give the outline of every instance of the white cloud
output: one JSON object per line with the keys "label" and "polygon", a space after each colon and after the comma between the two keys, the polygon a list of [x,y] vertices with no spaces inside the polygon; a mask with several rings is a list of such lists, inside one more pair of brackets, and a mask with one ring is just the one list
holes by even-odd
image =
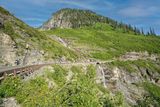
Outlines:
{"label": "white cloud", "polygon": [[[60,4],[73,5],[84,8],[88,8],[92,9],[94,7],[90,5],[89,4],[82,0],[83,1],[77,0],[32,0],[32,3],[36,5],[43,6],[45,6],[49,4]],[[28,2],[31,2],[31,0],[28,0]]]}
{"label": "white cloud", "polygon": [[158,8],[153,6],[149,7],[145,6],[134,6],[130,7],[124,8],[119,11],[119,14],[129,17],[143,17],[152,15],[159,10],[158,9]]}
{"label": "white cloud", "polygon": [[[100,1],[96,0],[29,0],[26,2],[31,2],[36,5],[43,6],[47,6],[49,4],[53,4],[53,6],[57,4],[72,5],[83,8],[88,9],[99,9],[99,6],[98,8],[96,3]],[[110,8],[113,7],[112,3],[107,1],[103,1],[102,4],[105,5],[105,6]],[[94,3],[96,4],[93,4]]]}
{"label": "white cloud", "polygon": [[84,8],[90,9],[94,9],[94,6],[89,4],[85,2],[78,1],[74,0],[59,0],[58,3],[66,4],[73,5]]}

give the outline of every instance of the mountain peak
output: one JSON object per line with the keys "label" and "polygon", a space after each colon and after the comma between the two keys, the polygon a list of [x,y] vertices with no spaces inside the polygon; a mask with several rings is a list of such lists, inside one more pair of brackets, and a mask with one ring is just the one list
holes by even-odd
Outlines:
{"label": "mountain peak", "polygon": [[62,9],[58,11],[54,14],[53,15],[48,21],[43,24],[42,29],[47,29],[58,28],[56,27],[61,28],[78,28],[84,26],[88,26],[98,22],[106,22],[108,18],[98,15],[94,12],[89,10],[73,9],[69,8],[65,8],[63,9]]}
{"label": "mountain peak", "polygon": [[86,12],[96,14],[96,13],[90,10],[80,9],[68,8],[63,8],[59,10],[58,9],[57,13],[62,12],[84,12],[85,13]]}

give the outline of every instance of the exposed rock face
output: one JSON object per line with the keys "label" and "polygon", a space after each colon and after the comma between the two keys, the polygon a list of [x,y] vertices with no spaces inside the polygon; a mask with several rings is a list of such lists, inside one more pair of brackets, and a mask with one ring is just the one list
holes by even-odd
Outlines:
{"label": "exposed rock face", "polygon": [[[136,83],[143,82],[143,79],[139,73],[129,73],[123,70],[116,68],[117,69],[116,71],[117,73],[112,76],[114,76],[118,74],[120,75],[116,77],[118,78],[115,81],[114,79],[115,84],[114,84],[116,89],[117,89],[123,93],[126,98],[127,102],[128,102],[133,105],[136,105],[137,100],[142,97],[145,92],[144,90],[139,87],[135,85]],[[111,79],[113,80],[112,77]]]}
{"label": "exposed rock face", "polygon": [[151,55],[150,56],[148,52],[127,52],[127,53],[119,58],[120,60],[125,61],[129,60],[132,61],[140,59],[144,59],[145,60],[150,59],[156,61],[158,58],[158,56],[153,54]]}
{"label": "exposed rock face", "polygon": [[41,28],[44,29],[49,29],[58,28],[56,27],[61,28],[78,28],[82,26],[88,26],[93,24],[97,22],[107,22],[107,20],[111,20],[107,18],[96,14],[96,13],[93,12],[88,10],[84,10],[70,9],[63,9],[61,10],[60,10],[53,15],[47,22],[43,24]]}
{"label": "exposed rock face", "polygon": [[20,54],[22,55],[17,54],[21,49],[20,50],[17,46],[16,48],[16,43],[12,40],[10,36],[4,33],[0,33],[0,66],[13,66],[17,65],[16,61],[20,61],[18,63],[22,65],[22,64],[29,65],[35,63],[40,63],[44,61],[43,54],[43,52],[40,52],[39,50],[35,50],[33,49],[26,51],[28,50],[24,50],[24,53]]}
{"label": "exposed rock face", "polygon": [[[3,66],[12,66],[25,64],[25,65],[42,62],[44,59],[44,54],[43,50],[38,47],[37,44],[40,44],[36,42],[38,41],[32,41],[33,38],[32,37],[36,38],[36,34],[38,36],[42,36],[38,31],[33,28],[30,27],[12,15],[7,11],[1,7],[0,8],[0,67]],[[27,50],[25,45],[30,44],[27,46],[29,46]]]}
{"label": "exposed rock face", "polygon": [[9,64],[10,65],[15,65],[15,63],[14,63],[16,59],[17,55],[16,56],[16,51],[17,51],[15,47],[14,48],[15,44],[13,40],[12,40],[10,36],[4,33],[0,33],[0,55],[1,65],[3,62],[3,65]]}
{"label": "exposed rock face", "polygon": [[69,49],[68,45],[67,41],[66,41],[63,39],[57,36],[53,35],[50,37],[54,40],[55,40],[60,43],[65,47],[68,47]]}
{"label": "exposed rock face", "polygon": [[122,92],[123,96],[124,94],[125,99],[129,105],[137,105],[137,102],[140,100],[145,100],[143,99],[146,94],[147,93],[143,87],[144,86],[139,85],[137,85],[146,81],[146,80],[149,81],[154,84],[159,85],[158,79],[160,76],[160,74],[156,72],[153,72],[145,68],[141,68],[134,66],[136,67],[134,68],[138,70],[134,72],[129,72],[124,69],[116,67],[116,66],[112,68],[111,66],[105,65],[99,65],[99,68],[101,69],[97,69],[97,83],[101,83],[100,82],[104,85],[104,87],[112,91],[113,94],[117,92],[118,91]]}
{"label": "exposed rock face", "polygon": [[10,97],[12,98],[7,98],[3,99],[3,104],[0,105],[2,107],[21,107],[17,102],[15,99],[16,98]]}

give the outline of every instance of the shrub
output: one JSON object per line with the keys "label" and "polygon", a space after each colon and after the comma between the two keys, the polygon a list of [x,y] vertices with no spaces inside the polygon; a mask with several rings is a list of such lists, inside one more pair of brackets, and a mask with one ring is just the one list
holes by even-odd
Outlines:
{"label": "shrub", "polygon": [[15,96],[20,89],[21,83],[21,82],[20,78],[16,77],[8,77],[1,83],[0,88],[0,96],[3,97],[8,97]]}

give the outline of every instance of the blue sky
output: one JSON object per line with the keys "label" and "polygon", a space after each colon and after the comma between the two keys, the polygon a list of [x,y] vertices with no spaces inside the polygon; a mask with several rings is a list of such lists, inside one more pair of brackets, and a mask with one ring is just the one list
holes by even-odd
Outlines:
{"label": "blue sky", "polygon": [[129,24],[131,24],[140,28],[144,28],[146,30],[150,28],[148,27],[152,27],[155,29],[156,33],[160,34],[160,0],[0,0],[0,5],[8,10],[17,17],[19,18],[31,26],[36,27],[40,26],[40,25],[51,17],[52,13],[54,13],[58,10],[62,8],[74,8],[85,9],[89,9],[96,12],[97,13],[114,19]]}

